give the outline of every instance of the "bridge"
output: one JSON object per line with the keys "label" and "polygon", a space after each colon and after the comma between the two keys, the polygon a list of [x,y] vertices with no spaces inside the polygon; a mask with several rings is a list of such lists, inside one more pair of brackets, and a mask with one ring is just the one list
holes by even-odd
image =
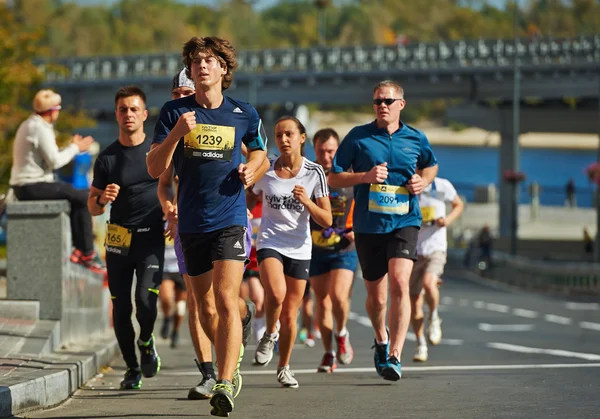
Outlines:
{"label": "bridge", "polygon": [[[584,99],[597,98],[600,82],[600,35],[561,39],[522,40],[515,46],[512,40],[483,40],[428,43],[416,43],[408,45],[339,47],[300,49],[296,48],[238,52],[239,65],[234,82],[229,91],[231,95],[259,106],[290,102],[297,103],[319,103],[325,105],[367,103],[373,85],[380,80],[390,78],[405,84],[407,101],[415,101],[440,98],[464,99],[473,102],[489,100],[500,102],[512,100],[513,68],[515,61],[521,68],[522,97],[546,100],[573,97]],[[169,96],[171,78],[182,66],[180,52],[174,53],[131,56],[72,58],[41,63],[39,67],[46,76],[46,84],[59,90],[68,104],[100,114],[113,112],[113,93],[122,85],[139,84],[147,91],[149,108],[160,107]]]}

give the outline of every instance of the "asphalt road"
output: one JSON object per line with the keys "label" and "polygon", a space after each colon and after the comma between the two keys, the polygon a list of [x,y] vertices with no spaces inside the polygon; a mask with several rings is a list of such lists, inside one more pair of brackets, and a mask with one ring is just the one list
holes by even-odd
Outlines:
{"label": "asphalt road", "polygon": [[[600,418],[600,301],[553,297],[493,287],[472,280],[446,277],[442,290],[443,341],[439,346],[430,347],[428,363],[421,364],[411,362],[415,347],[414,336],[410,334],[403,355],[403,378],[395,383],[384,381],[374,372],[372,349],[373,337],[364,308],[365,287],[358,281],[354,288],[352,315],[349,327],[356,357],[350,366],[340,367],[332,374],[314,373],[322,355],[320,341],[314,349],[297,344],[293,353],[292,368],[300,384],[299,389],[281,389],[275,377],[276,362],[264,367],[251,366],[254,345],[250,343],[243,365],[244,385],[231,418],[335,418],[346,419],[375,417],[398,418]],[[159,352],[163,360],[163,367],[156,378],[145,380],[140,391],[120,391],[118,386],[125,368],[121,360],[115,360],[113,367],[91,381],[60,407],[23,416],[29,418],[171,418],[210,417],[208,401],[190,401],[186,399],[188,389],[199,381],[189,336],[185,336],[177,350],[171,350],[166,341],[159,341]]]}

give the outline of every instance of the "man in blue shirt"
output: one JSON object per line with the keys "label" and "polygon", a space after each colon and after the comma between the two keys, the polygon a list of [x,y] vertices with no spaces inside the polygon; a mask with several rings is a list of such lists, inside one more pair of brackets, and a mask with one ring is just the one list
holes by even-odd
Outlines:
{"label": "man in blue shirt", "polygon": [[[246,242],[247,214],[244,188],[253,184],[266,157],[265,144],[266,139],[259,116],[252,106],[223,95],[223,91],[231,85],[237,63],[234,50],[229,41],[216,37],[194,38],[185,43],[182,53],[187,74],[195,83],[196,91],[194,95],[168,102],[164,105],[155,128],[153,147],[147,157],[148,172],[156,178],[167,169],[172,160],[179,179],[178,200],[178,226],[186,267],[191,280],[193,291],[202,310],[201,323],[209,338],[214,339],[219,369],[219,379],[213,390],[211,414],[226,417],[234,408],[234,398],[241,385],[239,366],[243,354],[241,318],[246,312],[245,324],[249,324],[250,313],[238,296],[246,257]],[[248,152],[247,162],[242,164],[242,143],[246,145]]]}
{"label": "man in blue shirt", "polygon": [[[375,368],[384,379],[395,381],[401,378],[401,355],[410,320],[409,280],[413,265],[417,257],[416,247],[421,218],[417,195],[432,182],[438,171],[437,162],[426,136],[420,131],[401,122],[400,115],[406,104],[402,87],[393,81],[385,80],[375,86],[373,96],[373,106],[377,119],[371,123],[353,128],[347,135],[337,151],[329,177],[330,186],[336,188],[353,186],[355,200],[354,221],[355,243],[368,295],[366,307],[375,332]],[[389,333],[386,329],[385,319],[388,296],[388,282],[391,299],[389,318]],[[422,170],[422,175],[417,174],[417,170]]]}

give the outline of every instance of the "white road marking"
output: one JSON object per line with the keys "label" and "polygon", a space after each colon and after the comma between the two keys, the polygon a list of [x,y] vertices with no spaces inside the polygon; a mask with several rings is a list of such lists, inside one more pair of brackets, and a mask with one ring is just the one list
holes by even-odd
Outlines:
{"label": "white road marking", "polygon": [[[439,366],[402,366],[403,373],[412,371],[417,372],[456,371],[504,370],[546,369],[575,368],[600,368],[600,363],[571,363],[567,364],[516,364],[494,365],[461,365]],[[341,367],[336,369],[334,375],[341,373],[375,373],[375,367]],[[251,370],[243,369],[241,372],[243,376],[257,375],[276,375],[276,370],[259,368]],[[198,376],[198,370],[194,371],[161,371],[160,376]],[[310,369],[292,369],[294,374],[316,374],[316,368]]]}
{"label": "white road marking", "polygon": [[[360,315],[354,312],[349,312],[348,318],[357,322],[362,325],[367,327],[372,328],[372,325],[369,318],[365,316]],[[464,340],[460,339],[442,339],[440,343],[442,345],[457,346],[463,344]],[[409,331],[407,334],[406,339],[407,341],[416,342],[417,340],[416,336],[413,332]]]}
{"label": "white road marking", "polygon": [[479,323],[478,327],[480,331],[491,332],[525,332],[533,330],[534,325],[530,324],[516,324],[512,325],[508,324],[496,325],[485,323]]}
{"label": "white road marking", "polygon": [[514,308],[512,311],[513,314],[517,316],[528,318],[537,318],[539,315],[539,313],[535,311],[518,308]]}
{"label": "white road marking", "polygon": [[571,302],[567,302],[566,304],[566,308],[570,310],[599,310],[600,308],[600,304],[598,303],[583,303]]}
{"label": "white road marking", "polygon": [[372,327],[371,321],[368,317],[360,315],[354,312],[349,312],[348,317],[351,320],[353,320],[362,325],[368,327]]}
{"label": "white road marking", "polygon": [[544,317],[545,320],[549,322],[565,325],[569,325],[572,324],[572,319],[567,317],[560,316],[552,314],[546,314]]}
{"label": "white road marking", "polygon": [[454,300],[454,299],[450,297],[445,296],[441,298],[441,303],[444,304],[453,304]]}
{"label": "white road marking", "polygon": [[485,308],[490,311],[493,311],[503,313],[507,313],[510,311],[510,307],[505,305],[492,303],[486,303]]}
{"label": "white road marking", "polygon": [[484,308],[486,303],[485,303],[481,301],[475,301],[473,302],[473,306],[474,308],[478,308],[480,309]]}
{"label": "white road marking", "polygon": [[557,356],[584,359],[590,361],[600,361],[600,355],[596,354],[584,353],[555,349],[550,349],[538,348],[494,342],[487,343],[487,345],[490,348],[514,352],[534,354],[540,354]]}
{"label": "white road marking", "polygon": [[582,328],[598,331],[600,331],[600,323],[596,323],[592,322],[583,321],[579,323],[579,326]]}

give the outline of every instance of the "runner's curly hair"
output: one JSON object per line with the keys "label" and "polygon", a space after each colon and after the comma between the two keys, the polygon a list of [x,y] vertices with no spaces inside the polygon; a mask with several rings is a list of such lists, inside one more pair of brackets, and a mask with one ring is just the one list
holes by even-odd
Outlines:
{"label": "runner's curly hair", "polygon": [[223,38],[215,37],[193,37],[184,44],[182,55],[187,77],[191,79],[191,65],[194,58],[200,53],[207,54],[216,58],[224,69],[228,70],[223,77],[222,88],[224,91],[231,86],[233,79],[233,74],[238,65],[236,57],[235,50],[229,41]]}

